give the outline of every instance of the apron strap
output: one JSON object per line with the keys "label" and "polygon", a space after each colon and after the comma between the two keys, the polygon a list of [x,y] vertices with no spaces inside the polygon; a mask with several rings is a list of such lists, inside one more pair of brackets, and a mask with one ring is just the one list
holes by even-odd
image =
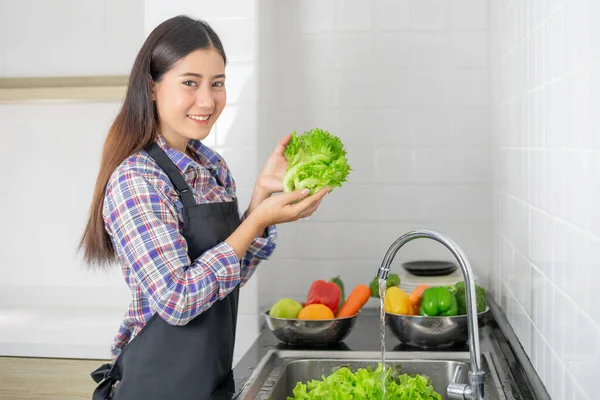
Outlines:
{"label": "apron strap", "polygon": [[153,143],[146,148],[147,153],[154,159],[162,170],[166,173],[173,184],[182,201],[183,205],[187,208],[197,206],[191,189],[184,179],[180,171],[177,167],[157,143]]}

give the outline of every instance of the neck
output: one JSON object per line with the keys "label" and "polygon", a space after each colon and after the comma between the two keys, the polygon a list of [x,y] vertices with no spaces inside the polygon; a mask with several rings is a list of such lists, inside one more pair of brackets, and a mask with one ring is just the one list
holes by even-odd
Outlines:
{"label": "neck", "polygon": [[183,153],[187,153],[187,147],[189,140],[189,139],[181,137],[176,137],[174,138],[169,135],[164,135],[165,134],[162,135],[168,147],[171,148],[175,149]]}

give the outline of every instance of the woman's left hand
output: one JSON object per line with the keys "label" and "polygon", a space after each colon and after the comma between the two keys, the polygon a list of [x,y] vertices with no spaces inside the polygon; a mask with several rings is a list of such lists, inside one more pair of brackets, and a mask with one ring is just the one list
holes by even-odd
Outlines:
{"label": "woman's left hand", "polygon": [[258,204],[275,193],[283,192],[283,178],[287,168],[288,162],[284,155],[284,152],[291,138],[291,133],[282,138],[265,163],[257,179],[251,201],[247,213],[248,216]]}

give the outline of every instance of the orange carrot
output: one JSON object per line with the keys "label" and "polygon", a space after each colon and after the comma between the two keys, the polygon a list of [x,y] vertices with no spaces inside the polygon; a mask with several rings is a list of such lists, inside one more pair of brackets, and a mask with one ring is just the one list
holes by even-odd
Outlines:
{"label": "orange carrot", "polygon": [[414,305],[412,305],[412,315],[416,316],[419,315],[420,311],[420,305],[418,304]]}
{"label": "orange carrot", "polygon": [[429,286],[425,284],[421,284],[414,289],[409,296],[409,300],[412,305],[414,306],[419,304],[420,302],[421,297],[423,293]]}
{"label": "orange carrot", "polygon": [[341,318],[353,316],[361,309],[363,305],[367,302],[371,295],[371,290],[367,285],[363,284],[358,284],[352,291],[347,298],[345,302],[341,308],[338,312],[335,318]]}

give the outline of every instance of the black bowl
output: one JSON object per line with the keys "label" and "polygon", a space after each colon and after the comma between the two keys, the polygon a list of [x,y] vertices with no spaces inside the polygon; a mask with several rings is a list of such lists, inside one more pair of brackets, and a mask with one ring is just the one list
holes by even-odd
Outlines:
{"label": "black bowl", "polygon": [[415,261],[403,263],[402,266],[405,270],[416,276],[442,276],[450,274],[455,271],[457,267],[455,263],[448,261],[424,260],[420,261]]}

